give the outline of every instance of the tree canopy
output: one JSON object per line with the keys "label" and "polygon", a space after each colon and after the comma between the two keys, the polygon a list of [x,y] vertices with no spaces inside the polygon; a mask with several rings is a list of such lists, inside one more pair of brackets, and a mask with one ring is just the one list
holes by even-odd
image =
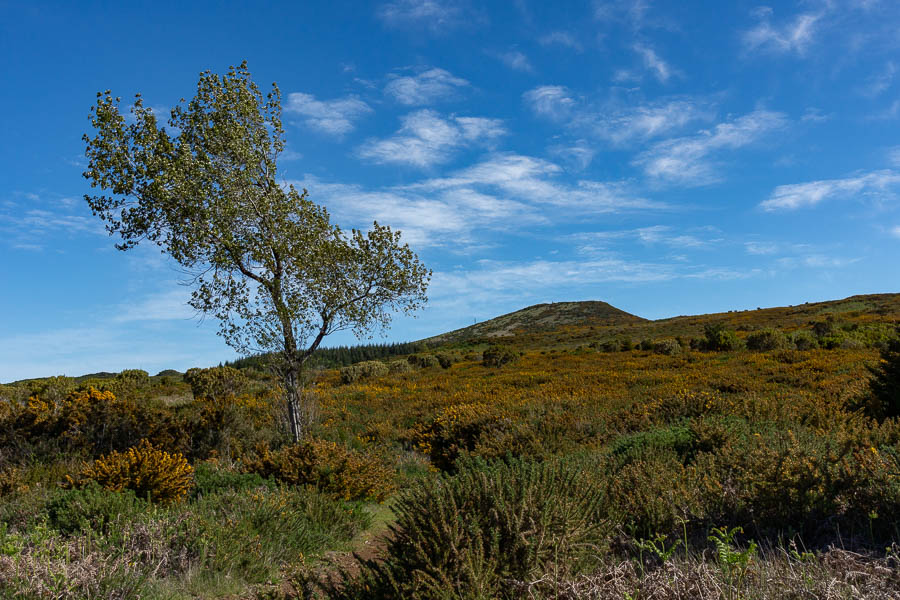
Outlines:
{"label": "tree canopy", "polygon": [[244,354],[262,351],[277,351],[288,394],[288,404],[294,438],[302,435],[298,405],[300,370],[327,334],[350,328],[358,335],[388,324],[394,311],[408,313],[423,306],[431,273],[396,232],[375,222],[368,231],[345,231],[331,222],[327,209],[314,203],[307,193],[277,180],[277,159],[286,146],[277,84],[264,96],[253,81],[245,62],[221,76],[207,71],[200,75],[196,95],[189,101],[182,100],[170,113],[167,130],[138,94],[127,117],[120,109],[121,100],[107,91],[99,94],[90,114],[95,137],[84,136],[88,166],[83,176],[105,193],[84,196],[93,213],[105,221],[109,234],[120,236],[119,250],[128,250],[145,241],[156,244],[190,274],[193,288],[190,304],[201,313],[214,315],[220,322],[220,333],[228,344]]}

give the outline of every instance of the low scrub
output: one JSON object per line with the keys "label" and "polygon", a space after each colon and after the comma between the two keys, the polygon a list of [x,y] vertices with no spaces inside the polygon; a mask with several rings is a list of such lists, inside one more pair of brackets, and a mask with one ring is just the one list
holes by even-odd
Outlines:
{"label": "low scrub", "polygon": [[574,576],[589,569],[610,532],[598,514],[602,498],[597,487],[584,477],[580,468],[559,463],[533,463],[514,461],[507,463],[469,462],[457,474],[424,481],[402,494],[394,508],[397,518],[383,560],[361,560],[359,576],[343,575],[350,580],[341,583],[324,583],[331,598],[380,598],[439,599],[516,598],[522,597],[508,585],[508,581],[531,581],[550,571],[565,572]]}
{"label": "low scrub", "polygon": [[383,376],[388,374],[390,370],[387,364],[380,361],[364,361],[359,363],[341,368],[340,375],[342,383],[347,384],[363,379]]}
{"label": "low scrub", "polygon": [[257,456],[244,459],[244,470],[249,473],[256,473],[264,477],[271,477],[288,484],[314,487],[320,491],[345,500],[366,500],[383,501],[394,491],[396,474],[380,455],[351,449],[333,442],[316,439],[311,439],[272,452],[267,446],[260,448]]}

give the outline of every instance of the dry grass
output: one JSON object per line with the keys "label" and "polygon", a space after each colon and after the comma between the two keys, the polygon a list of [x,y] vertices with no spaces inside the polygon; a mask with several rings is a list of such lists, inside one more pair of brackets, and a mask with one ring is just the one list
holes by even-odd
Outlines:
{"label": "dry grass", "polygon": [[890,554],[885,558],[877,558],[836,548],[832,548],[819,556],[792,557],[782,550],[772,550],[750,563],[744,577],[728,576],[712,557],[705,554],[674,559],[655,567],[642,569],[637,561],[609,561],[592,574],[574,579],[557,579],[551,573],[534,582],[512,582],[521,598],[571,600],[731,600],[735,599],[796,600],[804,599],[839,600],[887,600],[900,598],[900,573],[897,553]]}

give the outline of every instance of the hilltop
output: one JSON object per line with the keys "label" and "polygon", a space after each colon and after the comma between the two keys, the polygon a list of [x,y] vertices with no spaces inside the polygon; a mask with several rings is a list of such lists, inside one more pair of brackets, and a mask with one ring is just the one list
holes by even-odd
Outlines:
{"label": "hilltop", "polygon": [[553,331],[565,326],[592,326],[607,327],[631,325],[648,322],[647,320],[624,311],[602,301],[580,301],[536,304],[517,311],[499,316],[483,322],[428,338],[422,341],[433,344],[463,341],[474,338],[507,337],[539,331]]}
{"label": "hilltop", "polygon": [[848,327],[900,323],[900,293],[883,294],[857,295],[842,299],[779,307],[762,308],[695,315],[686,315],[656,320],[644,319],[601,301],[565,302],[535,305],[470,326],[420,340],[431,345],[455,345],[501,338],[503,342],[525,349],[569,348],[614,339],[628,338],[635,340],[702,336],[706,325],[720,324],[741,333],[770,328],[778,328],[788,332],[806,328],[819,321],[839,322]]}

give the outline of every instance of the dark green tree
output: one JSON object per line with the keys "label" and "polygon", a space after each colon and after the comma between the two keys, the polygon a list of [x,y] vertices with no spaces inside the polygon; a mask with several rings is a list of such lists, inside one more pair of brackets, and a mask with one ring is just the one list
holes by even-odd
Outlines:
{"label": "dark green tree", "polygon": [[346,328],[362,336],[376,326],[386,327],[395,311],[409,313],[424,304],[430,272],[391,228],[374,223],[370,231],[344,231],[330,222],[326,209],[313,203],[306,192],[277,182],[277,159],[285,147],[280,91],[274,83],[268,95],[261,94],[244,62],[221,76],[207,71],[200,75],[195,97],[174,107],[168,120],[171,133],[159,125],[153,111],[137,96],[128,119],[119,109],[120,101],[108,92],[100,93],[90,115],[95,137],[84,136],[88,166],[84,176],[105,194],[84,196],[94,214],[105,221],[108,232],[121,238],[118,249],[127,251],[142,242],[155,243],[190,274],[193,290],[190,305],[202,313],[217,316],[224,341],[243,354],[273,350],[277,355],[277,370],[282,377],[291,432],[296,441],[307,432],[309,411],[303,408],[302,367],[327,335]]}
{"label": "dark green tree", "polygon": [[874,402],[874,416],[881,418],[900,417],[900,340],[896,339],[891,341],[881,352],[881,360],[877,366],[868,368],[873,376],[870,382],[870,389]]}

